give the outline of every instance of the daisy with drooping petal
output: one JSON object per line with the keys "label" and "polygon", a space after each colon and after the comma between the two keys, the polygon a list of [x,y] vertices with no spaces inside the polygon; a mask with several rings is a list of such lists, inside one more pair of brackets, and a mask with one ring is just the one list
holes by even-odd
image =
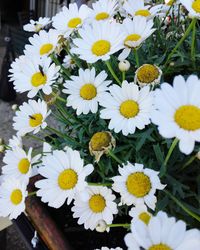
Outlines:
{"label": "daisy with drooping petal", "polygon": [[193,18],[194,17],[198,18],[199,20],[200,18],[200,0],[180,0],[180,1],[188,11],[189,12],[189,16]]}
{"label": "daisy with drooping petal", "polygon": [[139,88],[136,84],[124,81],[122,84],[122,88],[116,85],[113,85],[109,88],[110,94],[107,93],[100,99],[100,105],[106,108],[100,111],[100,117],[103,119],[110,119],[109,128],[110,130],[114,129],[115,132],[118,133],[122,130],[122,134],[126,136],[129,134],[134,134],[137,127],[139,130],[144,129],[146,125],[150,124],[150,115],[152,108],[153,98],[149,86],[145,86],[140,91]]}
{"label": "daisy with drooping petal", "polygon": [[85,180],[88,175],[92,173],[94,167],[90,164],[84,166],[84,163],[80,156],[79,152],[68,148],[66,152],[57,150],[48,155],[43,157],[43,166],[38,169],[39,173],[47,179],[45,179],[36,182],[35,186],[40,189],[37,192],[37,196],[41,197],[41,200],[46,203],[46,201],[50,207],[58,208],[63,205],[66,200],[68,205],[70,204],[75,197],[79,192],[83,191],[87,184]]}
{"label": "daisy with drooping petal", "polygon": [[76,64],[72,57],[70,55],[66,55],[63,60],[63,66],[68,69],[72,69],[76,68],[77,65]]}
{"label": "daisy with drooping petal", "polygon": [[22,72],[24,64],[28,63],[27,62],[27,57],[24,55],[22,55],[20,56],[13,61],[10,66],[9,73],[10,81],[12,81],[16,80],[16,72]]}
{"label": "daisy with drooping petal", "polygon": [[137,48],[156,30],[152,28],[154,23],[152,22],[154,21],[150,20],[148,21],[145,17],[139,16],[135,16],[132,21],[130,18],[126,18],[121,26],[122,31],[123,35],[124,50],[123,51],[119,56],[118,59],[121,61],[127,58],[131,51],[131,49]]}
{"label": "daisy with drooping petal", "polygon": [[117,205],[114,201],[116,197],[115,196],[109,188],[101,186],[88,186],[83,192],[85,197],[80,197],[84,195],[77,196],[74,202],[74,206],[72,207],[73,217],[75,218],[79,218],[78,220],[78,224],[84,224],[85,229],[89,229],[94,230],[100,220],[104,220],[107,224],[111,224],[113,220],[113,214],[117,214],[118,210],[117,209]]}
{"label": "daisy with drooping petal", "polygon": [[64,88],[63,92],[70,95],[67,98],[67,106],[72,108],[76,110],[77,115],[84,114],[88,114],[89,112],[96,113],[98,109],[98,104],[99,100],[103,95],[107,89],[107,86],[112,82],[107,80],[106,81],[107,75],[105,71],[100,72],[97,76],[96,73],[95,68],[90,69],[92,70],[88,69],[84,70],[83,69],[79,69],[79,75],[77,76],[71,76],[71,80],[66,81],[64,85],[65,89]]}
{"label": "daisy with drooping petal", "polygon": [[32,161],[31,152],[32,154],[32,148],[29,149],[28,153],[27,153],[21,148],[15,148],[12,150],[7,150],[3,159],[3,161],[6,165],[5,164],[2,168],[2,173],[8,178],[13,177],[18,179],[27,183],[28,182],[31,175],[31,164],[35,162]]}
{"label": "daisy with drooping petal", "polygon": [[19,136],[23,136],[27,133],[31,132],[36,133],[42,128],[43,130],[47,125],[48,124],[44,121],[50,113],[50,112],[52,112],[47,110],[47,104],[43,101],[39,100],[37,101],[33,100],[29,100],[28,103],[24,103],[20,106],[18,111],[16,112],[16,116],[13,118],[14,122],[13,126],[16,131],[17,129],[17,135]]}
{"label": "daisy with drooping petal", "polygon": [[2,183],[0,187],[0,216],[5,217],[9,216],[10,219],[16,219],[25,209],[25,199],[28,194],[26,190],[26,184],[27,183],[21,182],[15,178],[4,178]]}
{"label": "daisy with drooping petal", "polygon": [[150,6],[152,5],[145,5],[144,0],[128,0],[124,2],[123,9],[130,15],[134,17],[135,16],[142,16],[147,18],[148,19],[153,18],[157,13],[163,9],[163,4],[159,4],[152,7]]}
{"label": "daisy with drooping petal", "polygon": [[110,56],[120,50],[123,46],[123,38],[122,33],[120,28],[120,24],[116,23],[111,23],[107,21],[101,22],[103,21],[99,22],[93,22],[92,25],[86,25],[81,29],[79,31],[81,38],[77,38],[73,40],[73,43],[77,46],[73,48],[72,47],[71,52],[75,54],[80,55],[80,58],[88,62],[89,63],[94,63],[100,59],[104,61],[109,60]]}
{"label": "daisy with drooping petal", "polygon": [[138,68],[135,73],[134,82],[140,84],[138,85],[142,86],[142,87],[147,85],[154,86],[159,84],[161,79],[162,73],[161,69],[158,66],[150,64],[144,64]]}
{"label": "daisy with drooping petal", "polygon": [[[131,228],[132,233],[127,234],[125,237],[125,242],[128,247],[128,250],[139,250],[141,246],[145,250],[199,250],[200,242],[200,231],[196,229],[186,230],[186,223],[180,220],[178,221],[173,217],[168,217],[166,213],[160,211],[156,216],[152,217],[150,221],[147,225],[139,220],[132,223]],[[138,245],[138,247],[134,245],[135,241]]]}
{"label": "daisy with drooping petal", "polygon": [[160,173],[148,168],[144,168],[143,164],[132,164],[128,162],[125,166],[125,163],[122,168],[119,166],[119,171],[120,175],[112,178],[114,182],[112,187],[114,191],[120,193],[121,197],[122,204],[127,204],[128,206],[132,205],[132,204],[136,206],[140,204],[146,204],[150,208],[154,210],[157,200],[155,195],[156,189],[160,190],[164,189],[165,185],[162,185],[158,176],[158,174]]}
{"label": "daisy with drooping petal", "polygon": [[90,18],[95,20],[98,21],[107,20],[113,17],[113,16],[116,12],[118,5],[118,4],[117,0],[99,0],[92,4],[92,7],[93,9],[91,13]]}
{"label": "daisy with drooping petal", "polygon": [[37,94],[39,90],[41,90],[47,95],[49,95],[52,91],[51,85],[53,84],[58,77],[58,72],[60,68],[60,67],[55,65],[51,60],[49,57],[45,57],[41,58],[38,56],[30,58],[29,58],[24,62],[22,70],[13,72],[14,78],[15,78],[14,83],[14,87],[17,92],[22,93],[28,91],[28,98],[32,98]]}
{"label": "daisy with drooping petal", "polygon": [[152,216],[148,211],[146,205],[142,204],[138,204],[137,206],[131,208],[130,212],[129,210],[129,214],[132,218],[133,217],[132,223],[134,223],[134,221],[139,219],[140,220],[144,222],[146,224],[148,224]]}
{"label": "daisy with drooping petal", "polygon": [[23,28],[25,31],[32,32],[38,32],[46,26],[51,22],[50,19],[51,18],[43,17],[45,18],[40,17],[37,21],[35,21],[31,19],[30,21],[31,22],[23,26]]}
{"label": "daisy with drooping petal", "polygon": [[41,57],[50,55],[53,51],[54,52],[58,44],[59,36],[56,30],[52,29],[51,28],[48,32],[43,30],[40,31],[39,34],[34,34],[32,38],[31,36],[29,39],[29,43],[30,41],[31,45],[27,44],[25,47],[25,51],[24,52],[27,56],[31,57],[34,55],[38,55]]}
{"label": "daisy with drooping petal", "polygon": [[62,9],[62,11],[57,14],[52,18],[53,22],[52,24],[55,29],[57,30],[60,35],[64,35],[66,38],[77,28],[81,26],[88,17],[91,11],[91,9],[86,5],[81,5],[79,9],[76,3],[72,3],[71,5],[70,3],[68,9],[65,5]]}
{"label": "daisy with drooping petal", "polygon": [[159,132],[163,137],[168,138],[173,138],[175,137],[179,139],[179,147],[180,151],[186,154],[190,154],[194,149],[195,141],[200,142],[200,103],[199,99],[200,87],[200,81],[197,76],[193,75],[189,76],[186,81],[183,76],[179,75],[174,78],[173,86],[167,83],[161,84],[161,89],[157,89],[155,92],[155,110],[152,114],[152,120],[158,127]]}

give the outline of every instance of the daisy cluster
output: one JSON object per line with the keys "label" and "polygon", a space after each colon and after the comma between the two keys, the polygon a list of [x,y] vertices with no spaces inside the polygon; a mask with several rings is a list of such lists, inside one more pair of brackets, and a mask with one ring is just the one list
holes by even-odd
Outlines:
{"label": "daisy cluster", "polygon": [[[200,222],[194,202],[187,207],[180,200],[190,188],[179,180],[180,171],[196,161],[199,156],[200,130],[200,80],[194,73],[188,76],[176,75],[171,82],[165,82],[171,58],[192,29],[194,38],[197,20],[200,16],[200,0],[169,1],[157,4],[150,1],[138,0],[100,0],[93,3],[91,8],[83,4],[79,9],[75,2],[64,8],[52,18],[41,18],[37,21],[32,20],[23,28],[27,31],[35,32],[24,49],[24,53],[11,64],[10,79],[18,93],[26,92],[29,100],[17,108],[13,121],[13,127],[17,132],[6,146],[3,162],[0,191],[0,216],[7,216],[11,219],[16,219],[25,209],[25,200],[34,195],[49,206],[57,209],[64,205],[70,206],[73,218],[86,229],[102,232],[109,232],[113,227],[122,226],[130,231],[124,238],[127,248],[133,250],[141,249],[152,250],[200,250],[200,231],[196,229],[187,230],[185,222],[169,216],[162,210],[182,216],[188,215]],[[178,22],[185,25],[189,17],[193,19],[177,46],[170,51],[162,62],[162,56],[147,58],[152,48],[156,46],[155,42],[160,39],[160,31],[168,32],[171,23]],[[43,147],[40,151],[26,148],[23,144],[24,137],[30,137],[43,143]],[[35,183],[35,192],[30,191],[28,186],[35,174],[41,176]],[[59,124],[59,128],[52,127],[48,120],[49,115]],[[115,223],[120,215],[131,222],[122,224]],[[199,197],[197,193],[187,193],[185,197]],[[195,65],[194,46],[191,53],[193,66]],[[174,201],[180,209],[170,209]],[[102,250],[113,249],[120,250],[120,247],[109,248],[105,246]],[[158,51],[163,43],[158,41]],[[177,157],[172,153],[175,149]],[[196,43],[192,40],[192,47]],[[191,185],[192,190],[197,188]]]}

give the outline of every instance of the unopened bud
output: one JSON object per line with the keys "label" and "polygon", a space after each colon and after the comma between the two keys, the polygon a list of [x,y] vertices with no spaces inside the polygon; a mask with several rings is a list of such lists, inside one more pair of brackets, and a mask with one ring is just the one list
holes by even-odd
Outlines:
{"label": "unopened bud", "polygon": [[97,224],[96,229],[97,232],[101,232],[102,233],[106,231],[107,227],[107,225],[105,221],[103,220],[99,220]]}
{"label": "unopened bud", "polygon": [[0,145],[0,153],[3,153],[5,149],[6,148],[2,145]]}
{"label": "unopened bud", "polygon": [[118,65],[120,71],[125,72],[129,70],[130,69],[130,65],[129,61],[125,60],[121,61],[120,61]]}
{"label": "unopened bud", "polygon": [[16,111],[18,107],[18,105],[17,104],[13,104],[11,108],[12,108],[13,111]]}

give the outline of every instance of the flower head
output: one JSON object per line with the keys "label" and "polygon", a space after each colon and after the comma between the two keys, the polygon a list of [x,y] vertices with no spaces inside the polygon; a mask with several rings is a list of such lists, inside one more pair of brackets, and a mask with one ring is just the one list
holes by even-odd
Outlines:
{"label": "flower head", "polygon": [[188,11],[189,12],[189,16],[193,18],[194,17],[198,18],[199,20],[200,18],[200,0],[180,0],[180,1]]}
{"label": "flower head", "polygon": [[51,18],[43,17],[45,18],[40,17],[39,20],[35,21],[31,19],[30,21],[31,22],[23,26],[23,28],[25,31],[32,32],[38,32],[46,26],[51,22],[50,19]]}

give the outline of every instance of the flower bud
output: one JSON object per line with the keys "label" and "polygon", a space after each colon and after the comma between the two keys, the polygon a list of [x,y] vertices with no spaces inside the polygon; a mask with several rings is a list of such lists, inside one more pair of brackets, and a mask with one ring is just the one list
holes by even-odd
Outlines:
{"label": "flower bud", "polygon": [[3,153],[5,151],[5,147],[2,145],[0,145],[0,153]]}
{"label": "flower bud", "polygon": [[12,108],[13,111],[16,111],[18,107],[18,105],[17,104],[13,104],[11,108]]}
{"label": "flower bud", "polygon": [[107,227],[107,225],[105,221],[103,220],[99,220],[97,224],[96,229],[97,232],[101,232],[102,233],[106,231]]}
{"label": "flower bud", "polygon": [[130,65],[129,61],[125,60],[121,61],[120,61],[118,65],[119,69],[121,72],[125,72],[129,70],[130,69]]}

